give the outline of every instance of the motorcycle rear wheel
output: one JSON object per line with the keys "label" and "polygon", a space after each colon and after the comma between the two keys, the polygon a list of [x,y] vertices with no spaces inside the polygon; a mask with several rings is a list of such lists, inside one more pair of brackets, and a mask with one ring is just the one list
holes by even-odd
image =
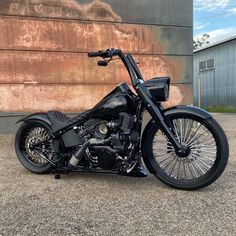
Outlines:
{"label": "motorcycle rear wheel", "polygon": [[154,174],[159,180],[172,187],[184,190],[193,190],[200,189],[209,185],[218,179],[223,172],[228,162],[229,148],[227,138],[222,128],[213,118],[203,119],[195,115],[186,113],[178,114],[177,113],[167,116],[172,125],[176,137],[182,144],[190,147],[190,154],[186,157],[180,157],[176,154],[172,145],[164,134],[155,122],[150,122],[148,128],[148,135],[144,140],[142,149],[143,157],[145,163],[150,172]]}
{"label": "motorcycle rear wheel", "polygon": [[36,144],[36,143],[44,141],[48,139],[52,136],[50,129],[47,125],[42,122],[36,121],[31,121],[22,124],[19,128],[16,135],[15,142],[15,148],[17,156],[21,164],[28,170],[34,173],[41,174],[49,173],[52,168],[52,164],[50,163],[41,156],[40,155],[46,156],[49,160],[53,158],[53,146],[52,142],[45,143],[41,147],[37,148],[32,148],[32,145]]}

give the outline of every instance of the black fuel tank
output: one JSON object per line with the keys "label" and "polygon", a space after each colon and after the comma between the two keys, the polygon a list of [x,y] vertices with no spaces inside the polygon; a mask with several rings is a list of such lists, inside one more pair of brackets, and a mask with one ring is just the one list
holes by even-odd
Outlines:
{"label": "black fuel tank", "polygon": [[90,117],[109,118],[117,116],[121,112],[130,112],[132,113],[134,109],[134,104],[132,96],[130,93],[132,91],[126,91],[119,89],[119,85],[105,97],[93,108],[91,110],[89,115]]}

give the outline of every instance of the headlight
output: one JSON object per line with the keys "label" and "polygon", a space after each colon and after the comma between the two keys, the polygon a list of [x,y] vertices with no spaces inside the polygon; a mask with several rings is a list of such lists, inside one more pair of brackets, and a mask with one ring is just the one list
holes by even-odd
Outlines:
{"label": "headlight", "polygon": [[166,83],[164,87],[164,95],[165,101],[167,101],[169,97],[169,85]]}
{"label": "headlight", "polygon": [[152,97],[153,101],[158,102],[160,102],[167,101],[169,97],[169,90],[170,82],[170,78],[166,77],[158,77],[144,82],[144,86],[148,89]]}

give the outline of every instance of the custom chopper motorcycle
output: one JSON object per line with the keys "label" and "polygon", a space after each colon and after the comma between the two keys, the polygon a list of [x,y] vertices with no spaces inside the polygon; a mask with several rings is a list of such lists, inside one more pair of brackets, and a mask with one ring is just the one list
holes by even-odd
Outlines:
{"label": "custom chopper motorcycle", "polygon": [[[98,172],[122,174],[127,175],[144,162],[149,172],[168,185],[178,189],[193,190],[202,188],[214,182],[221,175],[225,168],[228,160],[229,151],[227,138],[223,130],[210,114],[203,110],[192,106],[178,106],[165,109],[160,104],[168,99],[169,94],[170,78],[164,77],[144,81],[136,62],[130,54],[126,54],[118,49],[108,49],[108,50],[88,53],[88,57],[99,57],[98,66],[107,66],[113,59],[121,59],[129,74],[134,91],[132,91],[126,83],[121,83],[94,107],[71,118],[58,111],[50,111],[46,113],[38,113],[30,115],[18,121],[22,123],[17,132],[15,142],[15,147],[18,159],[25,168],[35,173],[42,174],[52,172],[59,178],[61,173],[68,173],[72,171]],[[152,118],[146,126],[142,128],[142,119],[144,111],[148,112]]]}

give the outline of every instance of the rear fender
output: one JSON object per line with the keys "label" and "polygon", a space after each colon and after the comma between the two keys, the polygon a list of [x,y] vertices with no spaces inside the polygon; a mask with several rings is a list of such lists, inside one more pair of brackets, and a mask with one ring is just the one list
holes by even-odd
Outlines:
{"label": "rear fender", "polygon": [[48,118],[46,113],[33,113],[35,114],[31,114],[17,121],[16,123],[25,122],[31,121],[34,120],[42,121],[46,123],[50,126],[51,126],[51,123],[49,119]]}

